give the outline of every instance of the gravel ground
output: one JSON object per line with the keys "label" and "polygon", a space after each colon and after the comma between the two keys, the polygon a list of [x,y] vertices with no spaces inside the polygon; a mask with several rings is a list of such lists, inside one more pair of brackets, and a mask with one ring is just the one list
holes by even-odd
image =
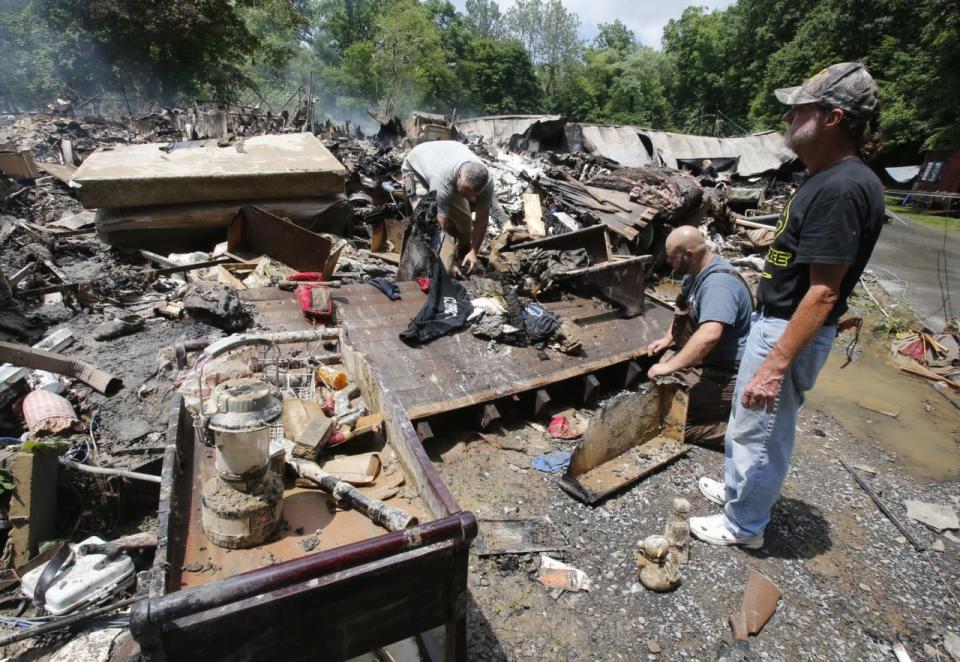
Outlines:
{"label": "gravel ground", "polygon": [[776,614],[750,646],[757,660],[892,660],[891,644],[900,640],[916,659],[942,659],[949,659],[941,644],[946,630],[960,632],[958,604],[949,596],[944,579],[957,590],[959,545],[914,522],[911,528],[927,546],[941,538],[945,552],[928,552],[930,561],[914,550],[839,464],[839,457],[877,469],[877,476],[865,478],[904,520],[902,501],[910,499],[958,505],[960,485],[956,479],[940,482],[916,479],[903,471],[892,453],[849,435],[835,420],[814,411],[801,411],[794,463],[766,534],[766,546],[758,552],[693,543],[681,586],[672,593],[655,594],[639,585],[633,556],[638,543],[648,535],[662,532],[674,497],[689,498],[694,515],[717,511],[695,488],[699,475],[721,477],[723,457],[718,451],[695,447],[688,455],[596,508],[583,505],[558,488],[558,477],[529,469],[529,458],[547,449],[570,447],[521,422],[507,423],[500,432],[480,438],[469,433],[453,438],[438,467],[462,506],[483,518],[547,516],[570,545],[557,557],[589,574],[594,586],[589,593],[565,593],[556,600],[534,578],[540,555],[470,557],[469,648],[471,660],[534,659],[567,660],[716,659],[718,644],[730,635],[725,616],[738,609],[749,569],[765,572],[784,593]]}

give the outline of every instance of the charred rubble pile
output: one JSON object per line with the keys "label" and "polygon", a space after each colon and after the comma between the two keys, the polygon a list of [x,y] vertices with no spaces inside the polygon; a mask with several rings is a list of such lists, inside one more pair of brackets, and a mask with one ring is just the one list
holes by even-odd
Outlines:
{"label": "charred rubble pile", "polygon": [[[0,504],[0,538],[7,540],[1,563],[19,577],[51,557],[47,541],[69,538],[71,530],[111,537],[120,521],[70,509],[54,512],[58,471],[73,473],[69,486],[84,499],[122,501],[137,481],[155,484],[174,384],[187,398],[214,392],[220,380],[266,378],[263,356],[210,364],[210,376],[197,369],[196,353],[227,335],[262,332],[254,308],[263,287],[290,292],[325,344],[321,354],[296,357],[297,369],[312,374],[335,359],[339,288],[367,284],[392,301],[414,281],[427,294],[427,302],[401,337],[414,346],[463,328],[493,345],[534,346],[541,359],[583,352],[578,326],[542,306],[581,293],[627,318],[642,312],[644,283],[663,269],[663,242],[672,227],[696,224],[716,249],[752,264],[773,238],[769,218],[784,202],[789,185],[758,179],[743,187],[722,177],[660,166],[624,167],[602,155],[534,147],[535,139],[511,140],[517,150],[472,138],[467,144],[487,164],[499,203],[490,220],[479,269],[462,281],[449,276],[435,256],[436,206],[430,195],[411,206],[399,177],[406,148],[425,136],[458,138],[457,132],[433,116],[420,115],[398,139],[400,121],[387,120],[393,131],[369,138],[351,126],[320,125],[314,133],[300,132],[310,111],[275,115],[254,109],[184,111],[166,109],[125,123],[70,112],[0,119],[0,360],[0,425],[5,445],[0,456],[0,495],[34,490],[37,501],[13,500],[31,513]],[[322,434],[340,443],[368,433],[371,402],[355,390],[323,386],[309,379],[329,421]],[[126,594],[131,583],[111,587],[108,597]],[[287,390],[303,390],[303,374]]]}

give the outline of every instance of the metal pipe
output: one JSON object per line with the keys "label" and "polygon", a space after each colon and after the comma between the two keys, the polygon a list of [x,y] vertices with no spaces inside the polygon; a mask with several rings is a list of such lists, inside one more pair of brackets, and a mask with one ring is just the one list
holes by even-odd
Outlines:
{"label": "metal pipe", "polygon": [[870,487],[846,462],[844,459],[840,458],[840,462],[845,469],[852,475],[855,480],[874,502],[883,513],[904,535],[913,545],[918,551],[923,552],[926,548],[901,521],[891,512]]}
{"label": "metal pipe", "polygon": [[313,341],[340,338],[340,331],[337,327],[329,329],[321,327],[308,330],[290,331],[267,334],[235,334],[219,340],[209,345],[203,352],[206,357],[213,358],[226,352],[243,346],[256,344],[263,345],[271,345]]}
{"label": "metal pipe", "polygon": [[118,476],[126,478],[159,484],[161,483],[161,477],[153,475],[106,467],[97,467],[83,464],[60,457],[58,462],[65,466],[80,471],[93,474],[113,476]]}
{"label": "metal pipe", "polygon": [[324,471],[315,463],[303,460],[288,460],[287,465],[293,468],[296,474],[317,484],[325,492],[332,496],[337,504],[358,511],[375,523],[383,526],[390,531],[399,531],[418,524],[417,518],[397,508],[392,507],[377,499],[372,499],[349,484]]}
{"label": "metal pipe", "polygon": [[93,365],[52,352],[35,349],[28,346],[0,341],[0,362],[6,362],[17,366],[43,370],[78,379],[102,394],[109,396],[116,394],[123,386],[121,379],[103,371]]}
{"label": "metal pipe", "polygon": [[0,647],[25,639],[35,637],[76,625],[92,620],[133,604],[137,602],[140,598],[128,598],[107,606],[91,609],[62,617],[46,623],[10,634],[0,639]]}
{"label": "metal pipe", "polygon": [[215,582],[187,588],[137,603],[131,611],[131,630],[137,640],[153,640],[150,630],[203,611],[217,608],[268,592],[281,590],[290,586],[377,560],[391,555],[418,549],[446,541],[468,543],[477,535],[477,520],[471,512],[460,512],[445,518],[367,540],[346,545],[324,552],[306,555],[300,558],[237,575]]}

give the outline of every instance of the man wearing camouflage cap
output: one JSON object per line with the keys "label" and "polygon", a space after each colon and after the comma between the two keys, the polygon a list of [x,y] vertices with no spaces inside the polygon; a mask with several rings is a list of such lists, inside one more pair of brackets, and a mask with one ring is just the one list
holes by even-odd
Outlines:
{"label": "man wearing camouflage cap", "polygon": [[702,476],[698,486],[707,499],[725,508],[722,514],[690,518],[691,533],[706,543],[761,548],[763,533],[789,468],[794,443],[797,412],[829,354],[837,332],[837,321],[847,309],[846,299],[858,281],[879,236],[884,217],[883,188],[878,178],[860,159],[866,135],[876,133],[879,108],[876,83],[861,63],[848,62],[831,65],[797,87],[775,90],[776,98],[790,107],[784,115],[785,141],[808,169],[808,177],[782,211],[757,292],[757,308],[738,373],[731,414],[726,432],[724,483]]}

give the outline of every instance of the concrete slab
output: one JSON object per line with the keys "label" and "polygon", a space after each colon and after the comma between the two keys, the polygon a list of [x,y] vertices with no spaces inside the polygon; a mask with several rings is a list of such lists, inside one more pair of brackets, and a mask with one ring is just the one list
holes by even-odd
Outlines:
{"label": "concrete slab", "polygon": [[88,157],[75,173],[71,183],[86,208],[124,208],[204,202],[324,197],[344,192],[345,169],[314,135],[306,133],[251,137],[243,142],[242,151],[238,142],[222,148],[213,140],[186,143],[169,151],[161,150],[162,144],[133,145],[98,151]]}

